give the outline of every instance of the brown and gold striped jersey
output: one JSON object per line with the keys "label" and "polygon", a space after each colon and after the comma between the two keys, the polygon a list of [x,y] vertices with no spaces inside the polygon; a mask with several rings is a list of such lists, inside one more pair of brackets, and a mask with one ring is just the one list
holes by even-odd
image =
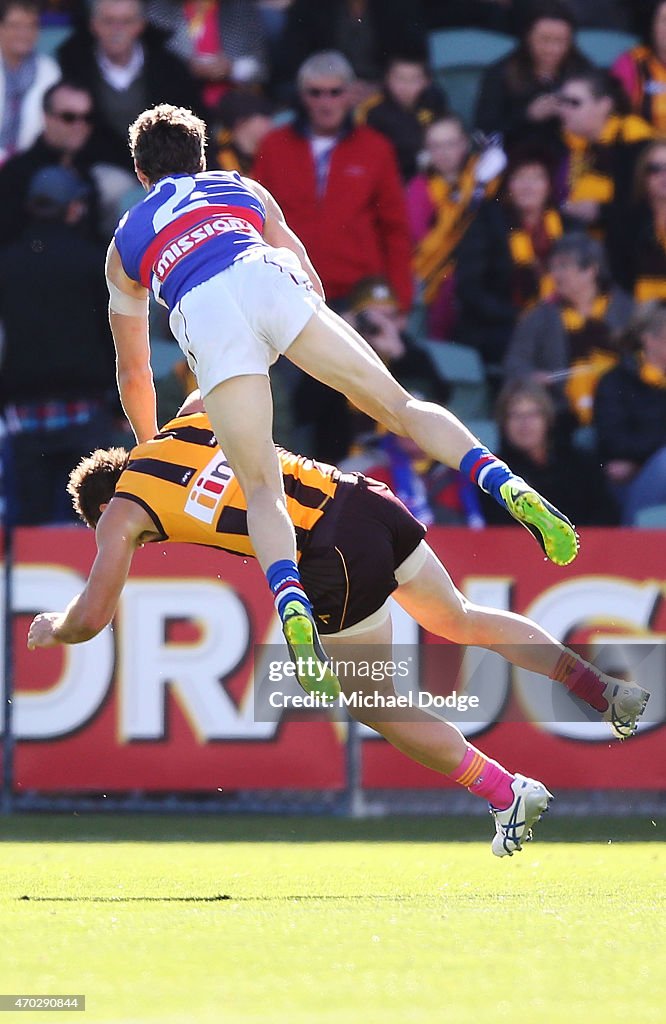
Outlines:
{"label": "brown and gold striped jersey", "polygon": [[[170,420],[154,438],[132,449],[127,467],[118,481],[114,496],[135,501],[149,514],[163,540],[213,546],[236,554],[255,555],[247,529],[247,504],[238,482],[217,442],[206,414],[197,413]],[[298,548],[302,550],[305,540],[334,498],[343,479],[350,479],[337,469],[276,447],[282,470],[288,511],[295,528]]]}

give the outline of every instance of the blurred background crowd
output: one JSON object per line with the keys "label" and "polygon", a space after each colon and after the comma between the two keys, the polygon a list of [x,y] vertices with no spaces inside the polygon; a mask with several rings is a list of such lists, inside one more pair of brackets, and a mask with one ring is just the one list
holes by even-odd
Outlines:
{"label": "blurred background crowd", "polygon": [[[128,155],[127,126],[146,107],[164,101],[191,107],[209,123],[208,167],[250,174],[272,191],[320,272],[330,304],[368,340],[401,383],[420,396],[444,403],[579,525],[666,525],[666,3],[641,0],[50,0],[0,0],[0,377],[6,513],[21,525],[69,521],[64,484],[72,465],[95,446],[130,442],[117,401],[103,268],[105,247],[121,215],[141,197]],[[281,360],[273,370],[276,442],[385,480],[423,522],[483,525],[510,522],[455,472],[429,460],[409,442],[381,431],[331,391]],[[193,383],[159,306],[151,311],[151,343],[161,422],[173,414]]]}

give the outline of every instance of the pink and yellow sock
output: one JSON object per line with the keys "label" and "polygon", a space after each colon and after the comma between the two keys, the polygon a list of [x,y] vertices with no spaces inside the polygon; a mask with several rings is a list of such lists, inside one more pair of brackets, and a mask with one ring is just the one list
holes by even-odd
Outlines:
{"label": "pink and yellow sock", "polygon": [[552,679],[563,684],[569,691],[583,700],[598,711],[603,712],[608,708],[608,701],[603,695],[605,684],[596,671],[589,665],[571,652],[564,650],[561,655],[551,676]]}
{"label": "pink and yellow sock", "polygon": [[461,762],[456,769],[448,773],[448,777],[467,788],[474,795],[484,798],[496,809],[503,810],[510,806],[514,798],[514,794],[511,785],[515,777],[494,760],[487,757],[473,746],[468,744],[466,752]]}

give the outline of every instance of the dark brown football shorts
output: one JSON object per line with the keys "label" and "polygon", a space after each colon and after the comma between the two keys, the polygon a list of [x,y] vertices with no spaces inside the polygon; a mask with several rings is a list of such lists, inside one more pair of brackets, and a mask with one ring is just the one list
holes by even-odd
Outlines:
{"label": "dark brown football shorts", "polygon": [[334,633],[357,624],[378,610],[398,585],[394,571],[418,547],[427,530],[385,484],[359,474],[354,474],[341,481],[323,517],[311,532],[299,563],[302,583],[314,607],[317,626],[321,634]]}

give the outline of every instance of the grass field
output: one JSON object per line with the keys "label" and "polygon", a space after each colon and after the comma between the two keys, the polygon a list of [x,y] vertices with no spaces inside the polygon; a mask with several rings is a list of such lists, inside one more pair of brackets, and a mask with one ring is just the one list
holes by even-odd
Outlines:
{"label": "grass field", "polygon": [[0,991],[4,993],[85,993],[86,1013],[6,1013],[0,1020],[110,1022],[160,1021],[164,1024],[312,1024],[432,1022],[459,1024],[529,1021],[561,1024],[664,1021],[666,1013],[666,946],[665,937],[666,821],[550,819],[524,853],[499,861],[489,854],[490,819],[386,819],[363,822],[326,819],[40,816],[0,819],[3,841],[0,892]]}

